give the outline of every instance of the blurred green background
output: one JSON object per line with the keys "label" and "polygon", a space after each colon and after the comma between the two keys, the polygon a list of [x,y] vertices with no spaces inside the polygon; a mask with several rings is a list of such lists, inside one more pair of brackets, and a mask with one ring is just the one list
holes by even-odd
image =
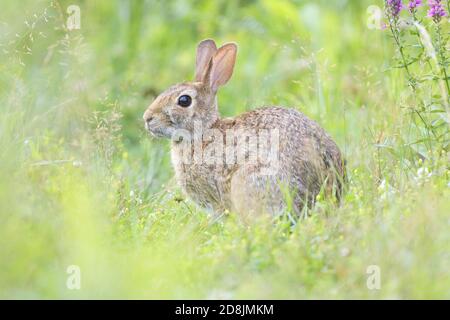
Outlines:
{"label": "blurred green background", "polygon": [[[417,145],[405,150],[403,142],[421,133],[405,112],[411,98],[402,70],[389,68],[395,50],[387,32],[368,27],[370,5],[382,6],[382,1],[369,0],[297,1],[280,0],[156,1],[2,1],[0,20],[0,298],[449,298],[449,231],[450,194],[448,169],[433,171],[446,165],[427,162],[427,152],[446,153],[439,149],[428,150]],[[294,106],[322,125],[334,138],[347,158],[350,184],[342,207],[319,201],[311,216],[294,226],[262,220],[251,227],[240,225],[232,215],[216,223],[181,194],[172,177],[168,142],[149,139],[143,128],[142,114],[157,94],[172,84],[193,78],[196,44],[204,38],[214,38],[218,44],[233,40],[240,46],[233,78],[219,93],[220,114],[230,116],[264,105]],[[381,272],[381,289],[371,291],[367,286],[367,267],[377,265]],[[67,9],[72,4],[80,7],[80,30],[67,30]],[[81,290],[69,290],[67,267],[76,264],[81,272]]]}

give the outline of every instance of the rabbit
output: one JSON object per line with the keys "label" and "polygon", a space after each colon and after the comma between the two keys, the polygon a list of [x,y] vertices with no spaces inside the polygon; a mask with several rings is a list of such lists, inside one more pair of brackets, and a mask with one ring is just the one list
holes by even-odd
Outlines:
{"label": "rabbit", "polygon": [[[218,109],[217,94],[218,88],[226,84],[232,76],[237,54],[237,44],[227,43],[218,48],[212,39],[200,41],[197,48],[195,75],[195,81],[176,84],[162,93],[152,102],[143,115],[146,130],[155,137],[171,138],[171,157],[177,181],[184,193],[201,207],[211,210],[217,214],[234,212],[244,218],[268,214],[276,216],[291,208],[299,216],[305,206],[312,207],[318,194],[323,190],[326,195],[332,195],[340,200],[342,194],[345,169],[341,153],[337,145],[327,133],[316,123],[297,110],[274,106],[259,108],[242,114],[233,118],[221,118]],[[272,156],[272,165],[254,157],[252,161],[236,161],[236,154],[241,154],[241,159],[248,160],[252,148],[261,149]],[[261,131],[271,138],[270,143],[261,138],[254,139]],[[243,132],[251,134],[244,135],[246,139],[240,139]],[[228,132],[235,134],[228,139]],[[275,152],[270,153],[272,146]]]}

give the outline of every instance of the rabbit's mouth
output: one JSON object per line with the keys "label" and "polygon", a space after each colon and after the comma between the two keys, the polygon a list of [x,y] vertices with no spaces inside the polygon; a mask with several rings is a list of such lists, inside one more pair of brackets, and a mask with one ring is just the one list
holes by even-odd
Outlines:
{"label": "rabbit's mouth", "polygon": [[146,129],[153,137],[158,138],[171,138],[174,130],[170,127],[166,127],[156,123],[154,121],[150,121],[145,123],[145,127]]}

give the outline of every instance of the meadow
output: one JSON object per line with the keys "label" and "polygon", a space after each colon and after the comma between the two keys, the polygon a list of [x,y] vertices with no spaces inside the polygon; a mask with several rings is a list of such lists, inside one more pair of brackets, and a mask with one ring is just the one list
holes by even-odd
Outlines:
{"label": "meadow", "polygon": [[[189,299],[450,299],[450,209],[448,57],[448,16],[438,23],[428,16],[425,4],[417,9],[418,24],[428,30],[429,44],[417,25],[404,23],[412,19],[406,9],[401,14],[402,20],[390,21],[374,7],[384,11],[384,0],[225,0],[43,1],[2,1],[0,13],[0,299],[78,299],[82,298]],[[216,221],[183,195],[173,179],[168,141],[151,139],[144,129],[142,114],[155,97],[170,85],[193,79],[196,44],[207,37],[219,43],[234,41],[240,46],[232,80],[219,92],[220,113],[227,117],[268,104],[296,107],[325,128],[339,145],[347,161],[348,183],[342,205],[318,197],[316,206],[294,225],[287,219],[275,222],[265,216],[250,225],[240,223],[233,213]],[[81,19],[69,21],[68,6],[78,6]],[[79,285],[72,286],[74,271],[79,277]],[[436,55],[429,54],[430,44]]]}

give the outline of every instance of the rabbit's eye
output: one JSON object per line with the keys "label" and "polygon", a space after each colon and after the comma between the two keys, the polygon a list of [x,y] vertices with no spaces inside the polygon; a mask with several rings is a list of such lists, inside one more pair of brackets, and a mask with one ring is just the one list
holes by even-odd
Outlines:
{"label": "rabbit's eye", "polygon": [[192,98],[188,95],[183,95],[178,98],[178,105],[180,105],[182,107],[188,107],[190,106],[192,102]]}

